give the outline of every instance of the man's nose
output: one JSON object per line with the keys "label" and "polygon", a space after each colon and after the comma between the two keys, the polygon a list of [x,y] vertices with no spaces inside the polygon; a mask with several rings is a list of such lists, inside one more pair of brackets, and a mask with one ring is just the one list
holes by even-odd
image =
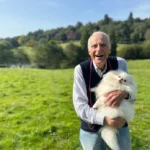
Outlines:
{"label": "man's nose", "polygon": [[97,49],[98,51],[103,50],[102,46],[99,44],[97,47]]}

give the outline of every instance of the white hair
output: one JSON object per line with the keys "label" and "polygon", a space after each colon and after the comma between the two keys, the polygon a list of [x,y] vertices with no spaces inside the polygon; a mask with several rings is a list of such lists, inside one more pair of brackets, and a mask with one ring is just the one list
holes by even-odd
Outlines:
{"label": "white hair", "polygon": [[95,32],[89,37],[88,42],[88,50],[90,47],[90,41],[93,36],[93,35],[98,34],[104,35],[104,37],[105,37],[109,48],[111,48],[110,38],[109,37],[106,33],[100,31],[96,31],[98,32]]}

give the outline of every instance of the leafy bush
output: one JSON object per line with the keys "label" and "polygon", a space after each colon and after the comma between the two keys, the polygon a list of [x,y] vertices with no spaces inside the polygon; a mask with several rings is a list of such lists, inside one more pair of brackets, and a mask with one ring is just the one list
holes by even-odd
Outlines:
{"label": "leafy bush", "polygon": [[77,45],[71,42],[70,43],[65,46],[67,47],[64,47],[64,52],[67,57],[66,64],[67,66],[65,67],[72,67],[76,65],[81,61],[82,55],[82,51],[80,47],[80,46]]}
{"label": "leafy bush", "polygon": [[66,56],[65,55],[63,52],[62,48],[58,45],[56,41],[52,41],[53,40],[49,41],[50,42],[43,44],[39,44],[41,43],[37,44],[34,48],[35,52],[34,58],[33,60],[34,60],[33,64],[38,64],[36,65],[40,68],[59,68],[61,67],[61,63],[64,61]]}
{"label": "leafy bush", "polygon": [[145,42],[142,44],[143,49],[142,50],[142,55],[144,59],[149,59],[150,57],[150,40]]}
{"label": "leafy bush", "polygon": [[126,59],[141,59],[143,56],[142,51],[143,53],[143,49],[142,46],[136,44],[132,44],[130,45],[124,45],[120,47],[117,53],[117,55]]}

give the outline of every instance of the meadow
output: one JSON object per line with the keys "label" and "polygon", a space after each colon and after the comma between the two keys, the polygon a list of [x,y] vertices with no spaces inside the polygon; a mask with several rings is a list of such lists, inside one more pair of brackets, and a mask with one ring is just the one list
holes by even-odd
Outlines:
{"label": "meadow", "polygon": [[[72,101],[73,72],[73,69],[56,70],[52,70],[21,68],[1,68],[0,71],[0,130],[0,150],[60,150],[58,149],[67,150],[82,150],[79,141],[79,133],[80,121],[75,112]],[[135,119],[131,122],[129,124],[131,134],[132,146],[132,150],[150,150],[150,81],[150,60],[138,60],[134,61],[128,61],[128,68],[130,73],[134,76],[137,83],[138,89],[137,99],[135,103],[135,107],[136,111]]]}

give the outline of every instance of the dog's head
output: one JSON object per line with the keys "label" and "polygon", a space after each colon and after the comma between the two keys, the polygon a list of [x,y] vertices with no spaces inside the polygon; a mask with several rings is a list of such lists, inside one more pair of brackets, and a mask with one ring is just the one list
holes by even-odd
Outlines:
{"label": "dog's head", "polygon": [[110,71],[105,75],[104,75],[103,79],[106,81],[113,82],[114,84],[118,84],[118,83],[122,85],[131,86],[135,85],[135,82],[132,76],[126,72],[120,70],[116,70],[114,71]]}
{"label": "dog's head", "polygon": [[117,79],[120,84],[128,85],[132,85],[134,82],[133,77],[127,73],[125,72],[118,72]]}

